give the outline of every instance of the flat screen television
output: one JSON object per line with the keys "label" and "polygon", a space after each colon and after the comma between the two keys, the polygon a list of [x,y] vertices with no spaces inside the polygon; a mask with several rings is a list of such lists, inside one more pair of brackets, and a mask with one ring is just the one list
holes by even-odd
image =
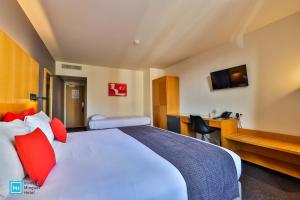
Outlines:
{"label": "flat screen television", "polygon": [[248,86],[248,79],[246,65],[242,65],[240,66],[234,67],[218,71],[212,72],[210,73],[212,84],[213,91],[214,90],[223,89],[227,88],[244,87]]}

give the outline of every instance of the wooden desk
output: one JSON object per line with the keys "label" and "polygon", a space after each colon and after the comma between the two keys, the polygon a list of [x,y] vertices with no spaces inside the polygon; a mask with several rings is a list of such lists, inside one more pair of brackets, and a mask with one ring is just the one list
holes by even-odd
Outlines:
{"label": "wooden desk", "polygon": [[[204,120],[208,121],[209,126],[212,127],[216,128],[220,128],[221,132],[221,145],[225,147],[228,147],[228,145],[231,145],[227,142],[226,137],[228,135],[237,134],[238,129],[237,124],[237,120],[235,119],[220,119],[204,118]],[[185,115],[178,115],[176,116],[180,117],[180,130],[181,134],[193,137],[196,137],[196,133],[190,130],[190,120],[189,116]],[[175,116],[177,115],[173,115],[171,116]]]}

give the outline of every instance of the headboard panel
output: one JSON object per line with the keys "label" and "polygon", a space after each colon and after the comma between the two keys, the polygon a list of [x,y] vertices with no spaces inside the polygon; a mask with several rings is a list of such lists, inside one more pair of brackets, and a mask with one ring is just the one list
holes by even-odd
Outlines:
{"label": "headboard panel", "polygon": [[23,112],[27,108],[33,107],[37,110],[37,101],[30,101],[30,93],[38,94],[39,86],[39,64],[27,53],[15,42],[6,34],[0,31],[0,119],[7,111],[19,113]]}

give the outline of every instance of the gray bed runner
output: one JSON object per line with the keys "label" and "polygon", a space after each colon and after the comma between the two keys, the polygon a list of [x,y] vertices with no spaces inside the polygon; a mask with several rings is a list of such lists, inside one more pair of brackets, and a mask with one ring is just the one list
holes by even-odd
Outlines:
{"label": "gray bed runner", "polygon": [[185,137],[167,131],[151,127],[152,126],[135,126],[133,127],[127,127],[119,128],[121,131],[134,138],[148,147],[174,165],[180,172],[184,178],[187,186],[189,200],[231,200],[239,196],[238,181],[236,169],[234,162],[231,156],[225,151],[212,145],[192,139],[193,138]]}

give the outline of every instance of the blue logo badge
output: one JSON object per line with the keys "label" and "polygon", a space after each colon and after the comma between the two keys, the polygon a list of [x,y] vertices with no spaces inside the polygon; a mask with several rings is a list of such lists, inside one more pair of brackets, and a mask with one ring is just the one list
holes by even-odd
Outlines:
{"label": "blue logo badge", "polygon": [[10,181],[10,188],[9,186],[10,190],[10,194],[23,194],[23,181]]}

